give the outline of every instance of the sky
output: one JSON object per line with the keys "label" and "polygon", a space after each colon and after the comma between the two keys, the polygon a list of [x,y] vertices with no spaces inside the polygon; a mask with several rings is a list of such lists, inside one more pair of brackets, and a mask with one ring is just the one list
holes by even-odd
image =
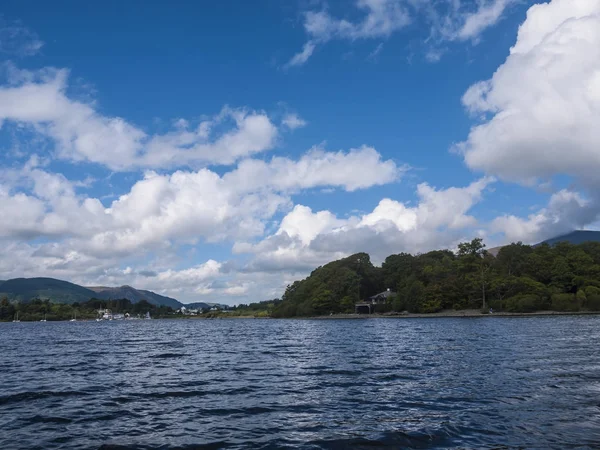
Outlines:
{"label": "sky", "polygon": [[49,276],[89,286],[131,285],[189,302],[202,301],[238,304],[281,297],[286,286],[327,262],[365,251],[378,266],[390,254],[457,248],[457,244],[480,236],[489,247],[520,241],[530,244],[576,229],[598,229],[600,169],[600,0],[289,0],[194,2],[113,1],[100,2],[4,0],[0,6],[0,241],[4,250],[0,263],[0,278]]}

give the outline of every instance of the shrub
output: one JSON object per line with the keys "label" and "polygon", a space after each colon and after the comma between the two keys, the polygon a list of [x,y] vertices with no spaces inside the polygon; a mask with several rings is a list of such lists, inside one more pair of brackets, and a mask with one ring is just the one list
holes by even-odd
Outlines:
{"label": "shrub", "polygon": [[592,311],[600,311],[600,294],[592,294],[587,296],[587,299],[585,304],[586,308]]}
{"label": "shrub", "polygon": [[553,294],[552,297],[552,303],[551,303],[553,311],[578,311],[580,308],[580,304],[576,298],[576,296],[572,294]]}
{"label": "shrub", "polygon": [[538,310],[540,305],[541,301],[540,297],[530,294],[522,294],[509,298],[505,300],[504,305],[506,310],[512,312],[519,312],[523,313],[534,312]]}
{"label": "shrub", "polygon": [[584,290],[587,298],[588,297],[595,295],[600,295],[600,288],[599,288],[595,286],[586,286]]}
{"label": "shrub", "polygon": [[421,306],[420,304],[419,312],[424,313],[434,313],[439,311],[442,309],[441,302],[439,299],[430,299],[422,302]]}
{"label": "shrub", "polygon": [[392,303],[392,307],[393,311],[401,312],[406,310],[406,303],[404,299],[404,298],[399,295],[397,295],[394,299]]}

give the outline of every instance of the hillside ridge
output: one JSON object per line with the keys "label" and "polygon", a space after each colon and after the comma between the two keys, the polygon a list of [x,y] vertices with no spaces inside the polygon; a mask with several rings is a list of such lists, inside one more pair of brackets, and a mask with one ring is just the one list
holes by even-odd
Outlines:
{"label": "hillside ridge", "polygon": [[152,291],[137,289],[127,285],[119,287],[95,286],[83,286],[63,280],[46,277],[33,277],[31,278],[17,278],[0,281],[0,297],[5,296],[11,300],[26,302],[35,298],[50,300],[54,302],[71,304],[77,302],[85,302],[92,298],[104,300],[125,298],[134,303],[144,300],[156,306],[168,306],[178,310],[183,304],[176,299],[160,295]]}

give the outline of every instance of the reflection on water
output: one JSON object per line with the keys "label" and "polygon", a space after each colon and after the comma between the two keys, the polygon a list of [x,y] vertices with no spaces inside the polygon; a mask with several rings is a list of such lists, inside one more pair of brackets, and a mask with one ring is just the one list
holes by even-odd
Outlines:
{"label": "reflection on water", "polygon": [[216,320],[49,323],[0,323],[0,448],[78,449],[89,448],[373,448],[490,448],[523,446],[539,448],[600,447],[600,317],[552,317],[544,318],[309,320]]}

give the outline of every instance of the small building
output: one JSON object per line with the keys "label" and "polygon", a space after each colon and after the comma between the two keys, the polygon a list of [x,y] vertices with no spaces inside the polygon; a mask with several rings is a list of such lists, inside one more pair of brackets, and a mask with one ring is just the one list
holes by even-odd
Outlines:
{"label": "small building", "polygon": [[389,288],[385,291],[370,297],[363,301],[355,304],[355,314],[372,314],[375,310],[376,305],[382,304],[386,304],[389,297],[395,295],[395,292],[392,292]]}
{"label": "small building", "polygon": [[112,311],[109,309],[102,309],[102,308],[98,310],[98,318],[105,320],[112,320],[113,316]]}
{"label": "small building", "polygon": [[369,301],[373,304],[385,304],[387,301],[388,297],[395,295],[394,291],[393,293],[389,288],[386,291],[382,292],[371,297],[369,297],[368,301]]}

